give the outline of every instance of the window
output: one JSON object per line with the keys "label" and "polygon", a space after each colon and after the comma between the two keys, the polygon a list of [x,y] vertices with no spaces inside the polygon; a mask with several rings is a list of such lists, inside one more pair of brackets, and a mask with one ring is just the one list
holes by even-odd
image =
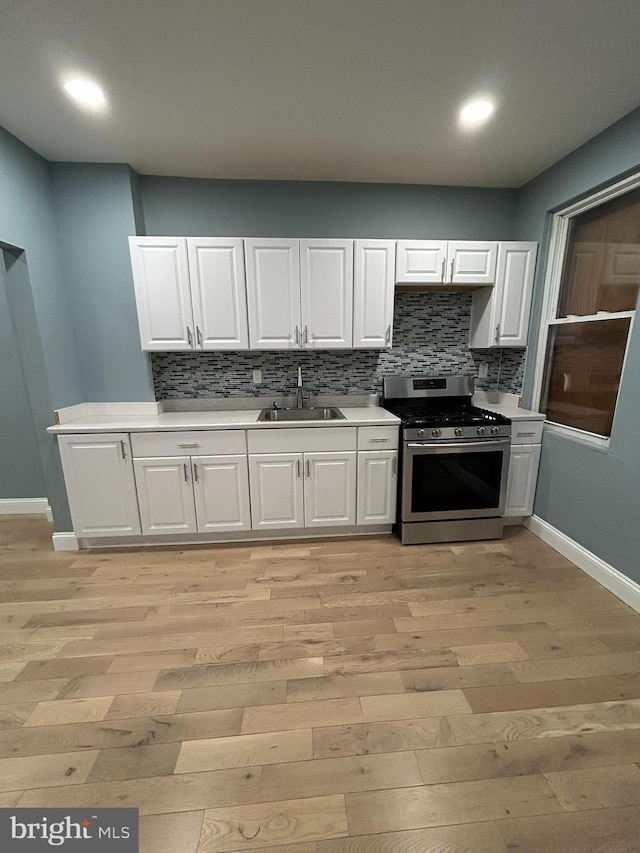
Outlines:
{"label": "window", "polygon": [[555,216],[550,250],[539,352],[545,354],[544,364],[539,365],[536,386],[541,410],[552,424],[591,436],[594,441],[604,443],[610,437],[629,335],[640,288],[640,176],[636,176],[563,211]]}

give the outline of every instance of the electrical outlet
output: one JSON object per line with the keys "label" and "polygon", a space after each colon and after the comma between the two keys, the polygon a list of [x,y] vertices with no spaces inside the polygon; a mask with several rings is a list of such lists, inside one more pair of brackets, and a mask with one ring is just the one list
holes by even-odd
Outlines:
{"label": "electrical outlet", "polygon": [[479,363],[478,374],[478,379],[486,379],[488,376],[488,365],[485,361],[485,363]]}
{"label": "electrical outlet", "polygon": [[262,373],[261,369],[253,369],[253,383],[256,384],[261,384],[262,382]]}

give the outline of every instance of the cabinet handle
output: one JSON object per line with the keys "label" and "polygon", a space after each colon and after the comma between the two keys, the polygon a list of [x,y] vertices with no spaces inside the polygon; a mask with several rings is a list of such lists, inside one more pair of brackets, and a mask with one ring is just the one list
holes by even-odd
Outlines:
{"label": "cabinet handle", "polygon": [[179,442],[178,447],[183,448],[196,448],[200,446],[199,443],[195,442],[188,442],[186,443],[180,443]]}
{"label": "cabinet handle", "polygon": [[297,478],[300,479],[301,477],[301,461],[298,457],[297,462]]}
{"label": "cabinet handle", "polygon": [[194,478],[195,482],[198,482],[198,465],[194,461],[193,466]]}
{"label": "cabinet handle", "polygon": [[390,441],[390,438],[386,437],[382,437],[378,438],[373,438],[369,439],[370,443],[380,443],[378,442],[384,443]]}
{"label": "cabinet handle", "polygon": [[310,466],[310,460],[306,458],[305,462],[306,466],[306,477],[309,478],[311,477]]}
{"label": "cabinet handle", "polygon": [[391,339],[391,325],[388,325],[385,335],[385,345],[390,345]]}
{"label": "cabinet handle", "polygon": [[306,324],[304,328],[303,346],[307,346],[309,342],[308,327]]}
{"label": "cabinet handle", "polygon": [[193,347],[193,340],[192,333],[189,327],[187,325],[187,337],[188,343],[190,347]]}
{"label": "cabinet handle", "polygon": [[446,282],[445,274],[446,266],[446,261],[444,258],[442,262],[441,279],[441,281],[444,285]]}
{"label": "cabinet handle", "polygon": [[500,333],[500,324],[496,324],[495,337],[495,343],[497,344],[499,343]]}
{"label": "cabinet handle", "polygon": [[201,332],[199,326],[196,325],[196,333],[198,345],[202,348],[203,348],[203,340]]}
{"label": "cabinet handle", "polygon": [[188,480],[187,465],[185,462],[183,465],[184,478],[185,482],[188,482]]}
{"label": "cabinet handle", "polygon": [[122,440],[120,442],[122,458],[126,461],[126,451],[125,442],[126,441]]}
{"label": "cabinet handle", "polygon": [[516,435],[519,436],[534,436],[536,433],[532,431],[533,432],[517,432]]}
{"label": "cabinet handle", "polygon": [[392,476],[396,476],[397,468],[397,456],[394,456],[392,460]]}
{"label": "cabinet handle", "polygon": [[297,324],[295,327],[295,341],[296,345],[300,345],[300,339],[299,328]]}
{"label": "cabinet handle", "polygon": [[452,260],[450,264],[450,283],[453,283],[454,271],[454,260]]}

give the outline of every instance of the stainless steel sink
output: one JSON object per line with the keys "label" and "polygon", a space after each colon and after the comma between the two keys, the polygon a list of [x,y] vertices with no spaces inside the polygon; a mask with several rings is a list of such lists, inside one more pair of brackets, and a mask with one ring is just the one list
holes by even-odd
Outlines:
{"label": "stainless steel sink", "polygon": [[344,415],[338,408],[332,407],[311,407],[309,408],[301,408],[263,409],[258,417],[258,421],[293,421],[332,420],[345,419]]}

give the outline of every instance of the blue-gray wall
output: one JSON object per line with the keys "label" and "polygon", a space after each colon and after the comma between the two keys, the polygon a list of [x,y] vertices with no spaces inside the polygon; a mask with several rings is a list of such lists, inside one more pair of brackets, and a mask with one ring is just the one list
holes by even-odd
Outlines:
{"label": "blue-gray wall", "polygon": [[[535,506],[536,514],[636,581],[640,581],[640,447],[637,439],[640,420],[640,324],[636,323],[632,334],[609,448],[604,452],[571,439],[545,436]],[[640,110],[639,108],[563,159],[523,188],[519,197],[516,226],[516,239],[544,241],[545,245],[538,267],[531,330],[531,342],[535,342],[539,326],[551,212],[640,167]],[[525,401],[530,403],[535,359],[531,351],[524,390]]]}
{"label": "blue-gray wall", "polygon": [[[29,344],[41,350],[44,367],[33,396],[37,400],[36,410],[32,411],[46,486],[46,494],[52,506],[57,530],[70,529],[70,521],[61,467],[55,440],[47,436],[44,430],[52,422],[53,409],[81,402],[82,397],[68,294],[59,262],[49,163],[0,127],[0,243],[24,251],[11,275],[19,275],[32,292],[33,323],[20,333]],[[4,470],[6,455],[16,453],[11,447],[0,447],[0,467]],[[33,482],[28,490],[33,491],[41,484]],[[25,420],[25,430],[33,429]],[[10,405],[10,401],[3,401],[3,407]]]}
{"label": "blue-gray wall", "polygon": [[140,176],[140,187],[147,235],[208,236],[232,236],[392,238],[435,239],[512,239],[515,222],[517,190],[430,186],[318,182],[211,180]]}
{"label": "blue-gray wall", "polygon": [[0,420],[0,463],[2,474],[0,481],[0,499],[27,498],[44,498],[47,491],[27,385],[22,366],[19,345],[20,333],[18,323],[11,310],[6,283],[5,253],[0,252],[0,398],[3,402]]}
{"label": "blue-gray wall", "polygon": [[135,205],[131,169],[125,165],[55,164],[51,166],[53,192],[58,230],[60,255],[72,312],[83,402],[145,401],[154,399],[149,360],[141,350],[127,237],[136,233],[136,224],[142,225],[139,205]]}

